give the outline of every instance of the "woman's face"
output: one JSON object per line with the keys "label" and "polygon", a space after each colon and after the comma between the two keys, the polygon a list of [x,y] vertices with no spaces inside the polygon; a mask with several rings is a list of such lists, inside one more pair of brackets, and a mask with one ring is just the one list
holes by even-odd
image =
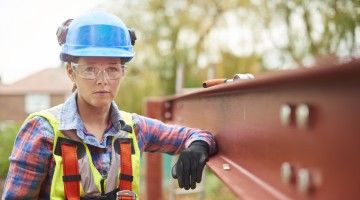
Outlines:
{"label": "woman's face", "polygon": [[78,61],[78,63],[72,66],[68,65],[67,70],[68,74],[72,81],[76,84],[77,88],[78,96],[78,103],[85,103],[91,106],[100,108],[103,107],[108,107],[117,95],[124,72],[124,68],[122,66],[119,58],[90,57],[81,57]]}

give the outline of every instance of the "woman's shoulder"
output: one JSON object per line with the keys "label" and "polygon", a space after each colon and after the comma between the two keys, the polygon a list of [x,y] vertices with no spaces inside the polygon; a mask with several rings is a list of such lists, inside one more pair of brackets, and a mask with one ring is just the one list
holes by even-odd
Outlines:
{"label": "woman's shoulder", "polygon": [[52,125],[50,124],[48,120],[43,117],[39,116],[38,118],[40,125],[41,123],[40,128],[42,129],[42,133],[48,138],[52,138],[53,140],[54,136],[54,129]]}
{"label": "woman's shoulder", "polygon": [[31,131],[33,134],[40,133],[38,134],[43,134],[45,137],[52,138],[54,137],[54,128],[52,123],[50,122],[56,118],[50,119],[45,115],[44,114],[40,114],[41,112],[37,113],[34,113],[32,114],[26,119],[21,128],[21,130],[26,129],[24,130],[31,129],[33,130]]}

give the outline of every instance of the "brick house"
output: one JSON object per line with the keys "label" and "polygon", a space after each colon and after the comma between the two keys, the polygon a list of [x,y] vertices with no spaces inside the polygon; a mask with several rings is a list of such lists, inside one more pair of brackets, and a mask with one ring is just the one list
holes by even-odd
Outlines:
{"label": "brick house", "polygon": [[37,111],[62,103],[71,93],[72,84],[69,78],[67,77],[65,69],[62,66],[57,68],[48,68],[24,78],[10,85],[0,85],[0,121],[9,121],[22,122],[26,118],[28,114]]}

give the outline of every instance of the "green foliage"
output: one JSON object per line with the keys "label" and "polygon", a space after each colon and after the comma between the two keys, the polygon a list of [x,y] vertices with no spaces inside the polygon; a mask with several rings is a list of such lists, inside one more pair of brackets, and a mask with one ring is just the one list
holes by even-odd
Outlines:
{"label": "green foliage", "polygon": [[251,73],[256,74],[261,72],[265,70],[260,64],[261,60],[261,58],[255,55],[249,56],[245,56],[240,58],[231,54],[227,52],[222,52],[222,56],[223,60],[226,60],[226,62],[222,62],[218,65],[216,70],[217,74],[216,75],[217,77],[221,77],[232,78],[234,74],[241,73]]}
{"label": "green foliage", "polygon": [[[258,73],[275,69],[282,69],[297,65],[302,66],[330,56],[337,58],[346,58],[358,56],[359,37],[360,15],[358,8],[358,1],[285,0],[274,1],[260,0],[256,1],[244,0],[186,0],[182,1],[162,0],[150,0],[146,2],[136,0],[121,2],[106,2],[103,6],[118,14],[128,25],[136,30],[138,37],[135,47],[136,51],[136,56],[133,61],[140,71],[147,70],[157,76],[156,83],[151,83],[161,87],[150,91],[146,90],[146,93],[153,96],[153,92],[160,94],[174,94],[175,90],[176,69],[182,64],[185,69],[183,86],[200,87],[202,81],[207,79],[207,71],[212,65],[216,64],[216,78],[230,77],[235,73]],[[147,87],[137,86],[143,89]]]}
{"label": "green foliage", "polygon": [[129,70],[121,84],[119,94],[116,99],[116,101],[120,108],[123,110],[140,114],[143,112],[142,107],[144,99],[149,96],[159,96],[163,95],[160,89],[158,74],[155,73],[149,69],[145,69],[141,71],[134,66],[130,65],[127,70]]}
{"label": "green foliage", "polygon": [[1,136],[0,145],[0,151],[2,154],[2,156],[0,158],[0,180],[3,179],[5,179],[8,171],[9,163],[9,157],[11,153],[16,135],[20,127],[19,125],[10,125],[1,130],[0,133],[0,138]]}
{"label": "green foliage", "polygon": [[234,195],[224,184],[218,177],[210,171],[208,170],[206,170],[206,176],[205,185],[206,183],[205,192],[205,199],[210,200],[214,200],[219,199],[220,196],[219,196],[221,193],[221,199],[224,200],[233,200],[237,199]]}
{"label": "green foliage", "polygon": [[355,0],[343,1],[330,0],[326,1],[316,0],[281,0],[275,1],[259,0],[255,1],[249,0],[185,0],[181,1],[165,0],[151,0],[147,1],[134,0],[130,1],[106,1],[100,6],[120,16],[128,26],[136,30],[137,39],[135,47],[136,55],[129,67],[129,73],[124,81],[117,101],[123,109],[133,112],[142,113],[143,99],[148,96],[171,95],[175,93],[176,70],[180,66],[184,66],[184,87],[201,87],[201,83],[209,77],[207,72],[214,70],[215,78],[230,78],[236,73],[262,73],[269,70],[284,69],[307,65],[322,61],[330,57],[334,62],[338,59],[358,57],[360,53],[359,48],[360,43],[359,36],[360,21],[359,2]]}

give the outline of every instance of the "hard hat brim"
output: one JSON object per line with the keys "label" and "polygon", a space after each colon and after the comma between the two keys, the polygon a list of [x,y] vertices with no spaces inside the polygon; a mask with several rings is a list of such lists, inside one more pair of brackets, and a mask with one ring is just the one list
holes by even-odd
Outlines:
{"label": "hard hat brim", "polygon": [[67,52],[68,55],[79,57],[112,57],[127,58],[133,58],[135,53],[129,53],[129,51],[117,48],[113,48],[103,47],[105,48],[97,47],[89,47],[85,48],[75,49]]}

